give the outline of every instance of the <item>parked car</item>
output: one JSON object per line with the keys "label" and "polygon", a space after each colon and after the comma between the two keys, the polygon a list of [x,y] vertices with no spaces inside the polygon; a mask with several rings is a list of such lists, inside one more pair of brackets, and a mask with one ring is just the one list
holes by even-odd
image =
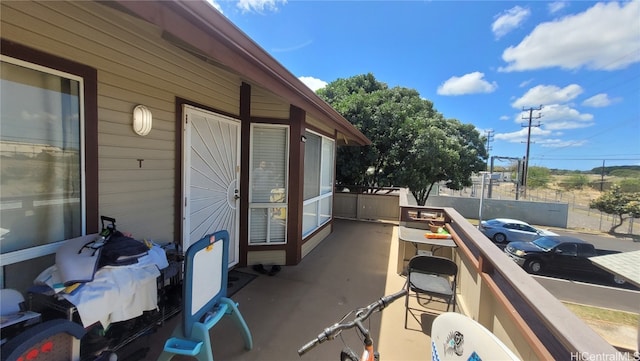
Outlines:
{"label": "parked car", "polygon": [[624,279],[608,272],[592,263],[588,258],[608,254],[621,253],[617,251],[596,249],[592,244],[578,238],[567,236],[544,236],[530,242],[511,242],[505,247],[504,252],[519,265],[524,268],[527,272],[536,274],[544,271],[563,275],[573,273],[582,275],[587,274],[599,276],[605,276],[615,283],[620,285],[625,283]]}
{"label": "parked car", "polygon": [[557,236],[556,233],[546,230],[538,229],[525,222],[519,220],[504,218],[497,218],[485,221],[481,221],[479,229],[484,235],[491,239],[496,243],[503,243],[517,241],[531,241],[542,236]]}

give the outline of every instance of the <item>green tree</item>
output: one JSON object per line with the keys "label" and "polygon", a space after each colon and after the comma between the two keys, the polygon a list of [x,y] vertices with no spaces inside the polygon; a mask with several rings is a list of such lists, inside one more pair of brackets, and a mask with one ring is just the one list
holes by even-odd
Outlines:
{"label": "green tree", "polygon": [[446,119],[434,109],[432,102],[421,98],[416,90],[399,87],[389,88],[386,84],[378,82],[372,74],[368,74],[335,80],[317,93],[368,137],[373,143],[368,147],[339,147],[337,155],[337,186],[353,185],[364,188],[391,186],[409,187],[420,205],[425,204],[430,190],[436,182],[446,181],[448,187],[455,189],[471,184],[470,179],[472,172],[483,170],[486,153],[484,142],[479,133],[472,125],[465,125],[454,119]]}
{"label": "green tree", "polygon": [[640,217],[640,193],[623,193],[618,185],[614,184],[609,191],[605,192],[598,198],[590,202],[590,208],[618,217],[618,222],[612,226],[608,232],[613,234],[619,226],[621,226],[626,219],[634,217],[635,218]]}
{"label": "green tree", "polygon": [[545,167],[533,166],[528,168],[527,175],[527,187],[532,189],[544,187],[550,182],[551,178],[551,173],[549,169]]}
{"label": "green tree", "polygon": [[586,175],[580,174],[572,174],[564,183],[564,187],[569,190],[574,189],[582,189],[587,185],[589,184],[589,179]]}

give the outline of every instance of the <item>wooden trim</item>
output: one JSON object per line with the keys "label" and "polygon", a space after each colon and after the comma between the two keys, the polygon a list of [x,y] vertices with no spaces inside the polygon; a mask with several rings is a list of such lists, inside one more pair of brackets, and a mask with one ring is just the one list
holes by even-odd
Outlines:
{"label": "wooden trim", "polygon": [[248,83],[242,82],[240,89],[240,102],[239,106],[241,126],[241,176],[239,182],[240,192],[241,196],[240,201],[240,212],[238,241],[239,243],[239,264],[247,266],[249,247],[249,217],[250,169],[251,129],[251,98],[252,88]]}
{"label": "wooden trim", "polygon": [[0,37],[0,52],[4,55],[49,68],[76,75],[83,78],[84,90],[84,110],[85,172],[85,200],[86,230],[87,234],[99,232],[99,180],[98,175],[99,165],[98,142],[98,81],[96,69],[77,62],[61,58],[5,39]]}
{"label": "wooden trim", "polygon": [[248,244],[246,247],[248,252],[261,251],[287,251],[288,247],[288,245],[287,247],[288,242],[286,243],[276,243],[272,244],[264,243],[252,245],[253,244]]}
{"label": "wooden trim", "polygon": [[289,157],[289,183],[287,225],[287,265],[294,265],[299,263],[302,259],[302,235],[303,205],[304,197],[303,193],[304,179],[304,144],[301,140],[305,127],[305,119],[306,115],[305,111],[291,104],[290,109],[290,134]]}
{"label": "wooden trim", "polygon": [[251,123],[272,124],[289,125],[291,120],[287,119],[277,118],[259,117],[251,117]]}
{"label": "wooden trim", "polygon": [[482,281],[484,281],[493,293],[498,303],[507,310],[510,317],[527,340],[527,341],[540,360],[551,360],[553,357],[513,306],[498,286],[490,276],[494,269],[493,265],[489,262],[485,262],[481,255],[477,260],[472,252],[460,238],[448,222],[445,227],[449,232],[458,246],[458,248],[473,265],[480,275]]}
{"label": "wooden trim", "polygon": [[480,272],[481,279],[492,291],[497,302],[504,308],[505,308],[511,320],[515,323],[517,328],[521,331],[523,336],[531,347],[540,360],[553,360],[554,358],[528,325],[504,294],[499,287],[494,281],[488,273]]}
{"label": "wooden trim", "polygon": [[174,182],[175,186],[174,193],[174,242],[182,246],[184,235],[183,224],[182,220],[187,215],[184,215],[183,196],[182,192],[184,187],[183,180],[183,139],[184,131],[182,121],[183,113],[182,106],[189,103],[187,100],[176,97],[175,101],[174,116],[174,140],[175,144],[174,177]]}

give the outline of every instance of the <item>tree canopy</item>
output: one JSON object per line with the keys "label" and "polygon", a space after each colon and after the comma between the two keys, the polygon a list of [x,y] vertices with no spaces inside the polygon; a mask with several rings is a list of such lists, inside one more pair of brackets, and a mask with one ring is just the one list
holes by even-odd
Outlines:
{"label": "tree canopy", "polygon": [[432,102],[422,98],[416,90],[400,87],[389,88],[386,84],[377,81],[371,73],[346,79],[339,79],[318,90],[318,95],[324,99],[372,141],[371,146],[359,147],[339,147],[337,155],[337,169],[336,180],[338,186],[379,187],[396,186],[409,188],[420,206],[424,205],[434,184],[438,182],[445,182],[449,188],[458,189],[471,185],[471,174],[485,169],[486,152],[483,139],[473,125],[463,124],[455,119],[447,119],[435,109]]}
{"label": "tree canopy", "polygon": [[605,192],[598,198],[591,201],[590,208],[598,210],[618,217],[618,222],[612,226],[609,232],[613,234],[618,227],[622,225],[625,219],[635,217],[635,218],[640,217],[640,193],[628,193],[621,191],[620,186],[614,184],[609,191]]}
{"label": "tree canopy", "polygon": [[532,166],[528,168],[527,175],[527,187],[532,189],[546,187],[551,180],[551,172],[548,168],[544,167],[536,166]]}

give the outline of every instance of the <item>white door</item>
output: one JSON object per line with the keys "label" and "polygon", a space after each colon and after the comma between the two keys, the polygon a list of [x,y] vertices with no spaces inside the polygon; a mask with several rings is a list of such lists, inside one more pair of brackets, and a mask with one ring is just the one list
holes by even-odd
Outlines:
{"label": "white door", "polygon": [[240,122],[235,119],[186,105],[183,105],[183,174],[184,178],[183,203],[183,248],[186,252],[189,246],[207,235],[220,230],[227,230],[230,236],[229,251],[229,266],[237,265],[239,256],[239,245],[237,240],[239,211],[240,141]]}

